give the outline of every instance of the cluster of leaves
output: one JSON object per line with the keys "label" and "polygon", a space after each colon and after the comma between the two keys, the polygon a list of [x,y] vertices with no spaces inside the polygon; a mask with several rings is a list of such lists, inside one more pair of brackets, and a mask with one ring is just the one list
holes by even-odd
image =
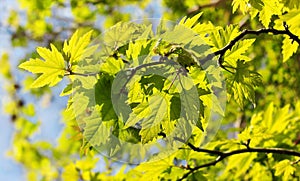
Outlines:
{"label": "cluster of leaves", "polygon": [[[79,2],[71,1],[72,11],[78,24],[85,26],[80,31],[76,31],[69,40],[63,43],[57,42],[58,34],[54,32],[49,48],[37,47],[38,56],[22,63],[19,67],[39,75],[32,83],[30,88],[38,88],[57,85],[65,76],[71,81],[62,92],[60,96],[69,96],[67,107],[63,112],[66,125],[57,147],[43,141],[33,143],[29,139],[38,128],[39,124],[30,122],[28,117],[34,115],[34,106],[30,104],[26,105],[20,100],[15,100],[5,109],[14,119],[17,130],[11,155],[28,169],[28,180],[36,180],[41,177],[45,180],[52,180],[60,178],[67,180],[99,180],[103,179],[128,180],[147,180],[151,178],[155,180],[213,180],[217,178],[221,180],[262,180],[270,180],[274,179],[289,180],[299,177],[299,126],[300,116],[298,63],[296,59],[298,47],[299,23],[298,19],[299,3],[291,0],[261,1],[245,0],[221,1],[210,4],[210,0],[199,5],[195,0],[176,1],[163,1],[173,12],[165,17],[176,17],[189,14],[173,27],[164,27],[164,21],[157,27],[134,23],[119,23],[109,29],[99,38],[95,38],[99,30],[90,31],[88,22],[94,21],[97,14],[110,14],[109,26],[120,20],[127,20],[128,16],[121,15],[113,2],[87,0]],[[32,38],[37,40],[49,32],[53,32],[53,27],[42,20],[52,14],[50,7],[66,7],[65,1],[54,1],[43,3],[22,1],[29,12],[39,8],[28,21],[26,31],[33,32]],[[116,159],[123,160],[131,154],[130,162],[139,161],[149,157],[153,152],[146,149],[148,145],[153,145],[162,140],[178,149],[167,154],[158,154],[133,168],[124,163],[119,172],[113,171],[113,161],[105,157],[107,167],[105,172],[94,170],[98,161],[95,155],[100,152]],[[214,129],[218,129],[218,125],[210,122],[216,114],[224,117],[221,128],[213,139],[206,145],[201,144]],[[9,70],[8,56],[4,55],[1,60],[2,64],[1,72],[8,79],[14,80]],[[15,92],[13,83],[8,91],[13,93],[12,97],[17,97]],[[256,31],[242,31],[243,27],[251,29],[261,29]],[[228,101],[224,111],[224,99],[227,95]],[[219,7],[220,11],[215,11],[209,7]],[[76,158],[81,149],[82,158]],[[122,1],[121,6],[126,6],[128,2]],[[202,8],[204,13],[195,14]],[[132,150],[131,144],[139,145]],[[170,148],[166,146],[157,152]],[[11,23],[15,21],[11,14]],[[276,37],[277,33],[284,35]],[[269,36],[262,34],[274,34]]]}
{"label": "cluster of leaves", "polygon": [[[43,73],[32,84],[33,88],[47,85],[52,86],[57,84],[65,74],[69,76],[72,81],[61,94],[67,95],[73,92],[67,109],[74,110],[79,120],[83,120],[80,124],[86,142],[100,151],[103,144],[110,154],[119,153],[117,145],[120,145],[122,141],[145,144],[155,141],[160,138],[171,136],[186,140],[194,125],[203,131],[202,119],[210,120],[210,111],[213,105],[218,113],[224,113],[213,92],[218,88],[222,90],[221,73],[216,66],[210,65],[207,72],[200,69],[197,56],[203,56],[208,49],[200,37],[204,37],[204,32],[201,28],[201,24],[194,25],[201,14],[190,19],[184,19],[180,23],[170,30],[163,30],[161,25],[156,32],[164,32],[154,36],[150,26],[141,25],[133,23],[121,23],[108,30],[102,39],[103,43],[89,46],[91,31],[79,38],[76,31],[69,41],[64,43],[63,52],[59,52],[55,46],[51,44],[51,49],[39,48],[38,53],[45,60],[37,59],[31,59],[21,64],[19,67],[35,73]],[[117,115],[118,109],[126,109],[125,113]],[[158,62],[153,62],[156,55],[160,57]],[[179,39],[174,39],[179,33],[183,37]],[[203,52],[195,51],[202,47]],[[131,153],[136,157],[135,149]],[[125,88],[127,95],[123,96]],[[96,53],[97,47],[101,47]],[[142,159],[146,155],[140,155]],[[116,86],[112,87],[115,81]],[[90,95],[94,90],[94,95]]]}

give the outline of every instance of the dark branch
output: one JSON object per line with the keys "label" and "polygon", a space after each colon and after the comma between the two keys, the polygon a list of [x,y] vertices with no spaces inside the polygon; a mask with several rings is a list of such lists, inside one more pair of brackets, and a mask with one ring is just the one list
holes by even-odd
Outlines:
{"label": "dark branch", "polygon": [[85,73],[87,74],[83,73],[79,73],[71,71],[68,71],[68,73],[64,75],[66,76],[75,75],[87,77],[92,76],[96,76],[102,74],[100,72],[98,73]]}
{"label": "dark branch", "polygon": [[178,180],[182,180],[186,178],[191,174],[197,170],[207,167],[215,165],[219,162],[220,162],[224,159],[233,155],[235,155],[245,153],[266,153],[281,154],[295,156],[300,157],[300,152],[295,151],[293,150],[289,150],[281,148],[251,148],[249,147],[245,149],[241,149],[227,152],[221,152],[212,150],[200,149],[194,146],[195,145],[189,146],[192,144],[186,144],[193,150],[199,152],[208,153],[212,151],[211,155],[212,154],[215,154],[219,155],[215,160],[202,165],[197,166],[188,170],[190,171],[183,175],[183,177]]}
{"label": "dark branch", "polygon": [[199,152],[208,153],[214,155],[221,155],[224,153],[219,151],[213,150],[211,150],[199,148],[190,143],[186,143],[183,139],[176,137],[174,139],[181,142],[186,144],[188,146],[194,151]]}
{"label": "dark branch", "polygon": [[244,29],[239,35],[232,40],[225,46],[219,50],[209,54],[205,57],[199,60],[200,64],[204,64],[211,59],[216,56],[220,56],[218,62],[221,67],[222,67],[223,62],[223,58],[222,58],[227,50],[229,50],[239,41],[247,35],[256,35],[272,33],[274,35],[285,35],[289,36],[292,40],[297,42],[300,46],[300,41],[299,37],[290,32],[290,31],[285,22],[284,25],[285,30],[279,30],[271,28],[267,29],[251,30]]}

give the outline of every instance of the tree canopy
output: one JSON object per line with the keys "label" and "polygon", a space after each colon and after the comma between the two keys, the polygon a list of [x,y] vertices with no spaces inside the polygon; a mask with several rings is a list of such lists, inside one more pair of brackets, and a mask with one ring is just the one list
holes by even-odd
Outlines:
{"label": "tree canopy", "polygon": [[[113,1],[89,0],[50,0],[40,1],[18,0],[21,9],[12,9],[3,24],[9,33],[12,46],[25,48],[28,54],[16,63],[11,59],[13,52],[1,52],[0,65],[1,74],[7,83],[5,88],[11,100],[4,104],[5,113],[11,116],[11,123],[15,128],[12,146],[8,152],[9,156],[22,165],[26,170],[28,180],[219,180],[299,180],[300,176],[300,77],[299,73],[300,65],[298,47],[300,43],[300,2],[296,0],[246,0],[218,1],[204,0],[200,2],[192,0],[137,1],[133,0]],[[34,138],[47,114],[39,117],[36,113],[40,106],[25,97],[32,97],[35,101],[50,93],[56,100],[65,101],[61,113],[61,120],[64,125],[56,143]],[[63,88],[57,93],[57,87]],[[50,104],[58,103],[50,100]],[[21,81],[17,75],[22,75]]]}

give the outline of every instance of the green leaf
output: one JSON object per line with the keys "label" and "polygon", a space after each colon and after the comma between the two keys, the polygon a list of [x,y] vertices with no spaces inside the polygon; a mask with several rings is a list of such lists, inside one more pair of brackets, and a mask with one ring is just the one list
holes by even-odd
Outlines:
{"label": "green leaf", "polygon": [[203,113],[200,108],[201,108],[198,92],[197,93],[196,87],[194,87],[193,81],[188,78],[184,76],[180,76],[180,78],[177,84],[179,84],[181,88],[180,98],[181,102],[181,115],[185,120],[189,122],[189,121],[193,124],[197,125],[201,130],[203,130],[202,125],[200,121],[200,117],[203,116]]}
{"label": "green leaf", "polygon": [[26,114],[28,116],[34,116],[35,114],[35,108],[33,104],[29,104],[25,106],[25,108],[24,106],[22,110],[24,114]]}
{"label": "green leaf", "polygon": [[284,5],[290,8],[290,9],[295,8],[299,9],[300,5],[300,1],[296,0],[284,0],[286,1],[282,1],[286,4]]}
{"label": "green leaf", "polygon": [[101,117],[101,116],[99,113],[99,109],[101,109],[98,105],[93,112],[91,116],[87,117],[84,121],[85,121],[86,125],[84,129],[84,133],[83,134],[85,139],[93,146],[99,146],[104,143],[107,143],[107,140],[110,135],[110,127],[105,125],[105,122],[102,122]]}
{"label": "green leaf", "polygon": [[246,62],[250,61],[251,59],[248,57],[244,55],[243,55],[249,48],[254,43],[255,39],[246,39],[244,40],[238,41],[230,50],[225,52],[224,58],[225,62],[234,67],[236,67],[237,66],[236,63],[238,59],[243,60]]}
{"label": "green leaf", "polygon": [[210,45],[214,46],[215,47],[212,51],[221,49],[222,48],[225,46],[236,37],[240,34],[240,33],[237,26],[231,25],[230,25],[225,28],[226,29],[221,28],[217,28],[215,29],[210,37]]}
{"label": "green leaf", "polygon": [[96,104],[101,106],[101,109],[102,121],[109,121],[113,119],[117,119],[117,116],[114,109],[111,98],[111,91],[112,81],[112,77],[105,75],[103,75],[98,81],[95,86],[95,98]]}
{"label": "green leaf", "polygon": [[268,28],[271,21],[272,16],[275,15],[281,15],[281,11],[283,7],[283,4],[279,1],[281,0],[271,0],[273,1],[267,0],[260,0],[263,2],[262,9],[259,13],[259,19],[266,28]]}
{"label": "green leaf", "polygon": [[278,19],[274,21],[275,23],[274,28],[279,29],[284,29],[283,22],[287,22],[286,23],[288,26],[290,31],[294,33],[294,34],[298,34],[300,29],[299,30],[300,22],[300,10],[298,9],[293,9],[284,14],[279,16],[279,19]]}
{"label": "green leaf", "polygon": [[134,40],[141,36],[147,29],[147,27],[143,25],[139,25],[131,22],[122,22],[118,23],[106,31],[103,41],[104,45],[113,50],[117,50],[120,47],[129,43],[131,41],[129,40]]}
{"label": "green leaf", "polygon": [[196,24],[198,20],[201,16],[203,13],[201,12],[197,14],[190,18],[186,18],[188,17],[186,15],[179,23],[179,24],[184,26],[188,28],[192,28],[195,24],[196,26]]}
{"label": "green leaf", "polygon": [[283,174],[283,180],[285,181],[290,180],[292,175],[296,170],[296,168],[291,165],[290,160],[282,160],[273,167],[275,170],[275,176],[278,176]]}
{"label": "green leaf", "polygon": [[76,115],[80,115],[81,113],[85,112],[90,100],[89,99],[87,96],[85,96],[83,92],[79,93],[76,93],[72,98],[73,102],[72,107],[73,105],[73,109]]}
{"label": "green leaf", "polygon": [[207,90],[208,88],[208,83],[206,79],[206,72],[196,67],[190,67],[189,72],[189,76],[192,78],[195,85],[198,85],[198,88],[200,88],[204,90]]}
{"label": "green leaf", "polygon": [[106,59],[104,63],[101,64],[100,70],[103,72],[105,72],[111,75],[114,75],[124,68],[124,64],[122,60],[120,59],[116,59],[112,57],[110,57]]}
{"label": "green leaf", "polygon": [[147,128],[151,128],[152,126],[159,125],[162,121],[167,115],[167,112],[169,108],[170,95],[169,97],[167,94],[163,94],[158,92],[149,97],[149,101],[150,115],[144,119],[142,123],[142,127],[145,129]]}
{"label": "green leaf", "polygon": [[61,175],[63,181],[72,180],[79,180],[80,178],[80,176],[76,168],[76,165],[74,163],[71,163],[67,164],[67,165],[63,167],[64,172],[62,173],[62,177]]}
{"label": "green leaf", "polygon": [[79,37],[79,34],[78,29],[72,36],[69,41],[69,42],[66,41],[64,42],[63,51],[67,56],[69,58],[68,61],[72,64],[77,62],[89,56],[95,51],[97,47],[96,45],[91,47],[87,48],[90,42],[90,39],[93,31],[92,30],[88,32],[81,37]]}
{"label": "green leaf", "polygon": [[271,133],[281,133],[288,128],[289,125],[291,121],[292,115],[289,110],[290,110],[290,106],[288,105],[287,105],[277,111],[276,107],[275,107],[273,102],[271,102],[264,113],[264,120],[263,125],[268,128],[268,132]]}
{"label": "green leaf", "polygon": [[50,87],[55,85],[62,80],[63,77],[65,73],[65,63],[62,54],[57,50],[55,46],[51,44],[51,50],[44,48],[39,47],[37,50],[38,54],[46,61],[44,61],[40,59],[31,59],[19,65],[19,68],[21,68],[29,71],[33,73],[42,73],[31,85],[32,88],[38,88],[49,84]]}
{"label": "green leaf", "polygon": [[94,76],[86,76],[88,77],[82,76],[76,76],[76,79],[80,81],[78,82],[80,82],[82,87],[85,89],[90,89],[94,88],[94,87],[97,82],[97,78]]}
{"label": "green leaf", "polygon": [[[238,178],[240,177],[247,172],[248,169],[252,167],[249,166],[253,163],[253,160],[257,157],[257,153],[245,153],[243,154],[238,155],[234,155],[230,157],[229,157],[226,169],[227,170],[223,171],[230,174],[230,170],[234,169],[238,169],[237,170],[234,175],[234,178]],[[225,175],[224,175],[225,177],[229,175]]]}
{"label": "green leaf", "polygon": [[143,120],[143,119],[148,117],[151,111],[150,107],[149,106],[148,102],[142,102],[132,109],[133,112],[130,115],[128,120],[127,120],[124,128],[129,128],[127,127],[133,126],[137,123]]}
{"label": "green leaf", "polygon": [[283,61],[284,62],[285,62],[297,51],[299,44],[297,42],[293,42],[293,40],[291,40],[289,36],[284,36],[284,39],[282,43],[283,43],[282,47]]}
{"label": "green leaf", "polygon": [[131,62],[130,62],[132,66],[137,66],[141,64],[146,60],[145,57],[149,55],[150,51],[150,47],[152,46],[152,41],[148,41],[147,39],[140,39],[142,40],[137,40],[133,42],[132,41],[128,44],[128,48],[126,51],[126,55]]}
{"label": "green leaf", "polygon": [[251,125],[243,130],[238,136],[238,137],[241,142],[245,143],[249,140],[251,140],[251,146],[256,146],[260,144],[262,140],[266,139],[271,137],[272,136],[268,133],[267,129],[269,128],[258,125]]}
{"label": "green leaf", "polygon": [[204,181],[208,180],[204,175],[203,171],[197,171],[195,172],[188,177],[188,180],[199,181]]}
{"label": "green leaf", "polygon": [[199,20],[203,13],[201,12],[197,14],[190,18],[186,18],[188,17],[186,15],[179,23],[179,25],[183,26],[192,30],[196,33],[202,36],[201,37],[201,38],[198,37],[198,39],[203,39],[205,38],[206,34],[214,30],[215,27],[214,27],[212,23],[208,22],[209,23],[200,23]]}
{"label": "green leaf", "polygon": [[170,135],[174,130],[175,129],[176,121],[171,121],[167,119],[161,122],[163,123],[161,124],[163,131],[166,135]]}
{"label": "green leaf", "polygon": [[136,77],[133,77],[132,80],[132,86],[131,84],[129,90],[128,94],[128,98],[127,102],[128,104],[137,103],[143,102],[143,100],[144,96],[143,91],[141,87],[141,85],[138,80],[133,80]]}
{"label": "green leaf", "polygon": [[179,119],[181,115],[180,116],[181,108],[181,102],[179,96],[180,95],[175,94],[177,95],[172,96],[172,98],[170,100],[170,107],[168,115],[169,114],[168,116],[171,121]]}
{"label": "green leaf", "polygon": [[140,136],[141,134],[141,139],[143,144],[147,143],[158,137],[158,134],[161,132],[160,125],[152,125],[152,126],[145,129],[141,129],[139,133]]}
{"label": "green leaf", "polygon": [[249,7],[248,5],[249,1],[250,0],[233,0],[232,3],[232,13],[234,13],[237,11],[238,7],[244,15],[247,11]]}
{"label": "green leaf", "polygon": [[158,179],[162,174],[162,173],[173,165],[173,161],[174,157],[173,155],[166,158],[159,158],[151,160],[150,160],[147,162],[142,163],[136,167],[135,171],[142,173],[141,177],[138,179],[143,180],[149,180],[149,178],[153,179],[154,180],[160,180]]}
{"label": "green leaf", "polygon": [[73,89],[73,84],[71,83],[69,84],[64,88],[60,94],[60,96],[66,96],[71,94]]}
{"label": "green leaf", "polygon": [[222,108],[218,99],[216,96],[217,95],[211,94],[207,94],[205,95],[201,95],[200,98],[203,103],[203,105],[207,107],[207,108],[213,112],[219,113],[220,115],[224,116],[225,113],[224,112],[223,108]]}
{"label": "green leaf", "polygon": [[261,77],[257,72],[251,71],[248,70],[247,64],[244,64],[242,60],[241,62],[240,59],[237,63],[236,73],[227,79],[228,94],[227,94],[230,100],[232,96],[236,102],[237,100],[237,102],[241,108],[243,108],[247,100],[251,101],[255,106],[255,88],[261,85]]}
{"label": "green leaf", "polygon": [[[129,127],[131,128],[124,129],[124,126],[123,129],[120,129],[119,132],[118,138],[124,141],[136,144],[139,143],[140,143],[141,137],[139,136],[139,132],[140,130],[135,128]],[[135,154],[137,153],[132,153]]]}

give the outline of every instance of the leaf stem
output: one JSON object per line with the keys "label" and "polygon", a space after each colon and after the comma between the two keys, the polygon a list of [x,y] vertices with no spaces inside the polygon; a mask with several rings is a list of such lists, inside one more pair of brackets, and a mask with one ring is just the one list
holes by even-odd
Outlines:
{"label": "leaf stem", "polygon": [[101,74],[101,72],[95,73],[85,73],[87,74],[83,73],[80,73],[74,72],[70,70],[67,70],[68,73],[63,76],[66,76],[75,75],[87,77],[92,76],[96,76]]}

